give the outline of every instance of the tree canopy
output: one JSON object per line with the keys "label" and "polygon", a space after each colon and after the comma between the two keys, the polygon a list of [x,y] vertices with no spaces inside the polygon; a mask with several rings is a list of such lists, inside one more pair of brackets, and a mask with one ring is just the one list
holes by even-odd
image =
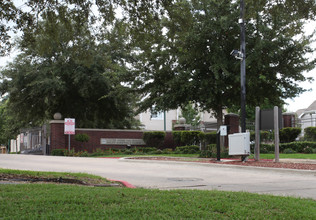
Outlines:
{"label": "tree canopy", "polygon": [[[240,63],[230,55],[231,50],[239,48],[239,1],[229,0],[179,0],[165,1],[143,0],[79,0],[28,0],[23,4],[29,10],[23,10],[9,0],[0,2],[1,54],[8,52],[12,43],[10,39],[10,31],[22,31],[22,38],[16,43],[22,52],[13,62],[1,71],[3,81],[0,86],[1,94],[9,93],[5,107],[15,120],[21,120],[25,123],[39,124],[58,111],[66,117],[76,117],[80,127],[129,127],[133,124],[132,115],[135,100],[132,90],[139,99],[138,112],[143,111],[155,106],[156,110],[167,110],[183,107],[190,102],[202,110],[213,111],[218,120],[218,124],[222,124],[222,109],[239,107],[240,97]],[[307,55],[315,51],[311,46],[314,35],[306,36],[302,30],[306,21],[315,19],[316,5],[314,0],[246,0],[246,69],[247,103],[248,107],[264,104],[281,105],[286,98],[292,98],[303,92],[304,88],[298,87],[298,82],[309,80],[302,73],[315,68],[315,60],[309,59]]]}
{"label": "tree canopy", "polygon": [[[165,6],[162,2],[159,9],[154,12],[149,11],[133,23],[137,32],[134,32],[133,39],[141,39],[137,45],[137,51],[138,57],[132,83],[137,91],[144,95],[140,110],[144,110],[155,104],[157,109],[165,110],[183,105],[189,101],[196,103],[203,110],[214,110],[220,125],[222,120],[222,109],[240,105],[240,63],[230,55],[231,50],[239,48],[239,27],[238,23],[239,13],[239,1],[223,0],[225,1],[201,0],[191,1],[175,0]],[[268,99],[269,103],[275,105],[282,105],[285,99],[294,97],[306,90],[298,86],[298,82],[309,80],[302,74],[314,68],[316,61],[308,59],[306,55],[315,51],[311,46],[313,36],[305,36],[303,29],[304,22],[315,17],[315,1],[309,0],[294,1],[288,0],[281,1],[269,0],[256,1],[246,0],[246,49],[247,53],[246,68],[247,105],[256,106]]]}
{"label": "tree canopy", "polygon": [[9,93],[7,108],[11,110],[16,121],[23,121],[26,125],[31,122],[33,126],[43,123],[46,119],[51,119],[54,112],[59,112],[65,117],[76,117],[76,126],[80,127],[101,128],[131,128],[134,123],[133,104],[135,100],[131,93],[127,93],[128,87],[121,85],[120,75],[128,71],[125,63],[128,58],[127,48],[124,41],[125,25],[118,21],[113,22],[111,29],[100,27],[98,31],[94,31],[90,18],[84,16],[75,10],[70,10],[65,6],[60,6],[55,10],[49,9],[41,14],[41,19],[35,28],[24,29],[22,37],[18,43],[19,49],[22,51],[15,60],[1,71],[3,79],[1,86],[2,94]]}

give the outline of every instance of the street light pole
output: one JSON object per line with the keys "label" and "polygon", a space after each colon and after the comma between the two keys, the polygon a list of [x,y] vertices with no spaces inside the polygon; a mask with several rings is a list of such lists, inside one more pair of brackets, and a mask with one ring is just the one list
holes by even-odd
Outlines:
{"label": "street light pole", "polygon": [[241,43],[240,46],[240,51],[242,55],[241,63],[240,67],[241,73],[241,126],[242,132],[246,132],[246,52],[245,33],[244,14],[244,6],[245,8],[244,0],[240,0],[240,17],[239,21],[240,27],[240,39]]}

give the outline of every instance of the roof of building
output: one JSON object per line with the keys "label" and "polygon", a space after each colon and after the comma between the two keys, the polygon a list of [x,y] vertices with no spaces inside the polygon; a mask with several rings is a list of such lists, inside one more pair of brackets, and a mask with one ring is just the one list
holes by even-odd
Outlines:
{"label": "roof of building", "polygon": [[316,99],[308,108],[304,109],[300,109],[296,111],[296,113],[298,116],[300,118],[307,114],[316,114]]}
{"label": "roof of building", "polygon": [[316,99],[315,101],[304,111],[309,111],[316,110]]}
{"label": "roof of building", "polygon": [[296,115],[299,116],[303,114],[306,110],[307,109],[300,109],[296,111]]}

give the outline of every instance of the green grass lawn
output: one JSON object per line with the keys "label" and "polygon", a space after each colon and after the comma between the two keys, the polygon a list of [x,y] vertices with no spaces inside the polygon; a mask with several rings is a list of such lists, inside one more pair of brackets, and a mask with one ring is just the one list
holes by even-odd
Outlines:
{"label": "green grass lawn", "polygon": [[106,188],[79,186],[44,184],[26,184],[22,185],[0,185],[0,219],[316,219],[316,201],[312,200],[294,198],[252,194],[248,193],[209,191],[187,190],[175,190],[167,191],[140,189],[114,188]]}
{"label": "green grass lawn", "polygon": [[0,219],[316,219],[316,202],[315,200],[252,194],[251,193],[189,190],[171,190],[167,191],[142,189],[112,188],[104,188],[72,185],[50,184],[32,184],[4,185],[0,184]]}

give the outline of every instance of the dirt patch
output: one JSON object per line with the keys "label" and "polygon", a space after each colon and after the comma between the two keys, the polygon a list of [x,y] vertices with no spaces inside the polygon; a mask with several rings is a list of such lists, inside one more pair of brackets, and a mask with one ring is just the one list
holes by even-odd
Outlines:
{"label": "dirt patch", "polygon": [[250,160],[243,162],[241,160],[235,159],[224,159],[220,161],[220,162],[213,158],[183,158],[163,157],[136,157],[128,159],[138,159],[153,160],[174,161],[192,162],[205,163],[227,164],[233,165],[248,166],[260,167],[279,168],[289,169],[310,170],[316,170],[316,164],[308,163],[301,163],[281,162],[277,163],[272,160],[262,160],[258,161]]}
{"label": "dirt patch", "polygon": [[29,175],[17,174],[12,174],[0,173],[0,181],[12,183],[47,183],[64,184],[68,184],[83,185],[87,186],[106,187],[120,187],[124,186],[122,184],[117,182],[105,183],[104,182],[96,183],[96,180],[87,178],[83,181],[83,180],[68,178],[64,178],[60,177],[56,178],[50,178],[34,176]]}

